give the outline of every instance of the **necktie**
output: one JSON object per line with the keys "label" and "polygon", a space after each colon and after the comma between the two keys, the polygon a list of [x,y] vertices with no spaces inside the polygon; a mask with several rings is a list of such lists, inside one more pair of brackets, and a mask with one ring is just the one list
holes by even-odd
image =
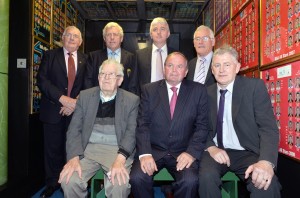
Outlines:
{"label": "necktie", "polygon": [[116,60],[116,52],[111,51],[113,52],[109,53],[111,54],[111,59]]}
{"label": "necktie", "polygon": [[73,55],[72,53],[68,53],[69,56],[68,61],[68,95],[69,97],[74,83],[75,77],[75,64],[74,60],[72,56]]}
{"label": "necktie", "polygon": [[177,88],[175,87],[171,87],[171,89],[173,92],[173,93],[170,103],[170,108],[171,118],[172,120],[173,116],[176,104],[177,98]]}
{"label": "necktie", "polygon": [[200,83],[204,84],[205,80],[205,58],[201,59],[200,60],[200,65],[195,81]]}
{"label": "necktie", "polygon": [[163,79],[163,68],[162,57],[161,53],[162,51],[161,49],[157,49],[156,65],[156,81]]}
{"label": "necktie", "polygon": [[219,108],[217,116],[217,124],[216,128],[217,132],[217,139],[218,147],[222,149],[224,148],[223,143],[223,123],[224,107],[225,99],[225,95],[227,91],[228,90],[220,90],[220,93]]}

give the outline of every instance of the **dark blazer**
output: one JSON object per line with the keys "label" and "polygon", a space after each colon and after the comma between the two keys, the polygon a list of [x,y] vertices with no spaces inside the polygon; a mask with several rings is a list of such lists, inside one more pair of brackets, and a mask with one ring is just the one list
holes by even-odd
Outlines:
{"label": "dark blazer", "polygon": [[[262,80],[254,78],[248,78],[240,76],[236,76],[233,88],[232,105],[232,117],[233,125],[241,145],[247,150],[251,151],[259,155],[259,160],[266,160],[271,162],[276,165],[277,164],[279,135],[279,131],[277,126],[269,96],[264,83]],[[207,143],[207,147],[215,145],[213,139],[216,133],[217,105],[217,84],[213,84],[207,88],[209,97],[209,101],[210,115],[209,119],[210,129]]]}
{"label": "dark blazer", "polygon": [[[69,160],[76,156],[83,157],[84,151],[89,141],[97,114],[100,98],[100,91],[99,87],[93,87],[93,88],[82,91],[78,100],[74,114],[67,133],[66,152],[67,150],[67,160]],[[132,157],[135,150],[135,138],[136,120],[138,109],[139,102],[139,98],[135,95],[119,88],[117,91],[115,106],[115,127],[116,133],[119,149],[122,153],[125,153]]]}
{"label": "dark blazer", "polygon": [[[189,61],[188,66],[188,68],[189,70],[186,78],[189,80],[193,80],[194,78],[195,71],[197,59],[197,57]],[[207,74],[204,85],[208,86],[215,83],[216,81],[214,75],[212,74],[211,67],[211,63],[208,71]]]}
{"label": "dark blazer", "polygon": [[[146,48],[142,49],[136,51],[136,61],[133,75],[129,86],[129,90],[134,93],[135,93],[140,96],[140,90],[143,85],[151,82],[151,69],[152,49],[152,44],[151,46]],[[168,47],[167,46],[168,54],[169,54],[175,51],[175,49]]]}
{"label": "dark blazer", "polygon": [[[45,52],[42,59],[37,76],[37,84],[42,94],[41,100],[40,111],[40,117],[41,121],[53,124],[59,122],[62,116],[59,113],[62,106],[58,99],[63,95],[67,95],[68,80],[65,59],[64,55],[63,48],[59,48],[51,50]],[[84,74],[85,70],[86,59],[85,55],[78,51],[77,52],[77,58],[78,56],[77,65],[77,70],[75,79],[73,87],[71,93],[71,98],[76,98],[79,94],[83,87]]]}
{"label": "dark blazer", "polygon": [[167,86],[165,80],[161,80],[156,82],[150,83],[142,87],[141,101],[137,121],[138,124],[136,132],[137,144],[137,154],[152,154],[155,160],[159,160],[167,154],[170,154],[176,158],[178,156],[183,152],[187,152],[195,158],[199,160],[205,147],[205,143],[208,132],[208,105],[206,88],[202,84],[187,80],[183,80],[180,88],[174,113],[172,121],[170,115],[170,111],[169,100],[167,90]]}
{"label": "dark blazer", "polygon": [[[100,67],[103,62],[104,61],[108,59],[107,50],[106,48],[102,50],[97,50],[89,53],[88,57],[87,66],[84,83],[84,87],[85,89],[90,88],[95,86],[99,86],[98,78],[99,70]],[[134,55],[128,51],[125,51],[127,50],[121,48],[121,58],[120,63],[123,64],[124,68],[124,79],[122,85],[119,87],[128,90],[128,86],[131,76],[132,71],[134,67],[135,61]]]}

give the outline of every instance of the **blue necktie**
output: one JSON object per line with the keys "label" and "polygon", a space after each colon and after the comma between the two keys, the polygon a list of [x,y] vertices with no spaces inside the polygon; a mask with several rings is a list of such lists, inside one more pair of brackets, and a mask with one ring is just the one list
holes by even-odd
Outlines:
{"label": "blue necktie", "polygon": [[225,99],[225,95],[227,91],[228,90],[220,90],[220,94],[219,107],[217,117],[217,124],[216,128],[217,132],[217,139],[218,147],[222,149],[224,148],[223,143],[223,123],[224,107]]}

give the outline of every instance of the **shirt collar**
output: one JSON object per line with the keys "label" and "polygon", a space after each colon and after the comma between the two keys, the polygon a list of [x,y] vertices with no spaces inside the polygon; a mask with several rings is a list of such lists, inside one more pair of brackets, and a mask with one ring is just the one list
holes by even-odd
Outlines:
{"label": "shirt collar", "polygon": [[[160,49],[158,47],[153,44],[152,45],[152,52],[156,52],[157,49]],[[167,52],[167,45],[166,44],[161,48],[160,48],[162,51],[163,52]]]}
{"label": "shirt collar", "polygon": [[207,64],[209,62],[210,64],[213,54],[212,50],[209,54],[203,57],[197,56],[198,58],[198,60],[205,58]]}
{"label": "shirt collar", "polygon": [[100,98],[103,103],[106,102],[108,102],[114,99],[117,93],[117,91],[110,97],[105,97],[102,91],[100,89]]}
{"label": "shirt collar", "polygon": [[[67,56],[68,56],[69,51],[63,47],[64,55]],[[73,52],[71,52],[73,56],[73,57],[77,57],[77,50]]]}
{"label": "shirt collar", "polygon": [[[232,81],[232,82],[228,84],[226,88],[228,92],[230,92],[232,95],[233,91],[233,87],[235,80]],[[218,88],[218,93],[220,91],[221,87],[220,88],[219,84],[217,84]]]}
{"label": "shirt collar", "polygon": [[[170,89],[172,89],[170,88],[175,86],[173,86],[171,86],[171,85],[166,82],[168,81],[165,81],[167,86],[168,91]],[[181,85],[181,81],[179,84],[174,87],[178,88],[177,89],[177,91],[178,91]]]}
{"label": "shirt collar", "polygon": [[[114,51],[116,54],[117,55],[119,56],[120,54],[121,48],[118,48],[118,49]],[[112,50],[108,48],[107,49],[107,53],[108,55],[112,53],[110,52],[114,52]]]}

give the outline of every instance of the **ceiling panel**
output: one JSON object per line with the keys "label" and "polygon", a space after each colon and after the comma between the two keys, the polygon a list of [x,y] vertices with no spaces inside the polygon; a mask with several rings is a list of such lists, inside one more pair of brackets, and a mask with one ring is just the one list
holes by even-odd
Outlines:
{"label": "ceiling panel", "polygon": [[196,21],[199,14],[205,3],[205,0],[150,0],[125,0],[121,1],[111,0],[71,0],[71,2],[74,6],[85,19],[95,20],[120,21],[130,21],[151,20],[156,17],[163,17],[170,21],[187,22],[191,23]]}

